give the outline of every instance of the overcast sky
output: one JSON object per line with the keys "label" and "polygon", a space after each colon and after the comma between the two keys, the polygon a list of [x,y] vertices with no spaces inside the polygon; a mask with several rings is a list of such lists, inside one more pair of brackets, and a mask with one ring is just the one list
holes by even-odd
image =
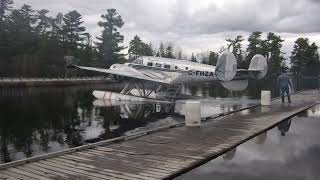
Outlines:
{"label": "overcast sky", "polygon": [[299,37],[306,37],[320,45],[320,0],[230,0],[226,1],[218,0],[15,0],[15,6],[20,7],[24,4],[29,4],[35,9],[49,9],[53,15],[59,12],[65,13],[75,9],[81,13],[85,22],[84,24],[89,32],[94,35],[98,35],[102,32],[98,27],[97,23],[100,19],[100,15],[104,13],[110,8],[115,8],[122,17],[125,23],[121,31],[125,38],[125,46],[132,39],[135,34],[139,36],[146,42],[151,42],[158,45],[160,41],[174,43],[176,47],[181,47],[185,53],[190,54],[193,52],[197,53],[202,51],[213,50],[217,51],[220,47],[226,44],[225,38],[234,38],[241,33],[246,39],[250,33],[254,31],[258,31],[267,32],[272,31],[282,36],[285,40],[283,51],[290,55],[294,40]]}

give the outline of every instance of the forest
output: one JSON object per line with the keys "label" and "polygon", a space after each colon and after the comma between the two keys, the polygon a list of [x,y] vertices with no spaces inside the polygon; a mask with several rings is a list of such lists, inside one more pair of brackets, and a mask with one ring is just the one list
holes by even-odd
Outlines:
{"label": "forest", "polygon": [[[124,37],[121,33],[121,29],[125,23],[116,9],[107,9],[97,21],[97,25],[102,29],[100,34],[96,37],[88,33],[86,27],[83,26],[84,21],[82,15],[75,9],[64,14],[60,13],[53,16],[49,16],[49,10],[45,9],[36,10],[26,4],[17,9],[13,8],[13,0],[0,0],[0,77],[55,77],[78,76],[91,76],[96,74],[86,72],[68,73],[66,66],[66,57],[72,57],[80,64],[86,66],[107,67],[114,63],[120,63],[133,60],[139,56],[145,55],[188,60],[201,63],[215,65],[220,53],[226,50],[233,52],[238,62],[238,68],[247,68],[252,57],[256,54],[263,54],[267,59],[269,69],[268,76],[273,77],[284,69],[290,71],[292,75],[301,76],[312,76],[319,75],[320,69],[318,46],[307,38],[301,37],[296,39],[289,58],[285,59],[284,54],[281,50],[284,40],[280,36],[273,32],[266,33],[257,31],[251,33],[247,39],[240,35],[233,39],[226,39],[226,46],[222,46],[218,52],[208,50],[207,52],[193,53],[189,56],[184,53],[183,49],[175,47],[174,43],[166,40],[158,45],[155,45],[150,42],[143,42],[141,38],[137,35],[131,40],[128,47],[123,46]],[[245,40],[249,43],[245,48],[243,44]]]}

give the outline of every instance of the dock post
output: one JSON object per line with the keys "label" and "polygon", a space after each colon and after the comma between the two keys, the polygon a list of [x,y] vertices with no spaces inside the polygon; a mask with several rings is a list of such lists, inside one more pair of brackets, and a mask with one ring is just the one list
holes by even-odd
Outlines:
{"label": "dock post", "polygon": [[271,91],[261,91],[261,105],[263,106],[267,106],[271,105]]}
{"label": "dock post", "polygon": [[201,124],[201,106],[200,102],[196,101],[187,101],[185,104],[185,120],[186,126],[193,127],[202,125]]}

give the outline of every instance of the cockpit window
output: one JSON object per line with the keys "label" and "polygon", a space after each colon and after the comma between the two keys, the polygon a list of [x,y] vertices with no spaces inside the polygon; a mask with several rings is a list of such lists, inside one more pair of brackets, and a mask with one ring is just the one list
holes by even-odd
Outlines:
{"label": "cockpit window", "polygon": [[166,69],[170,69],[170,65],[165,64],[164,67]]}

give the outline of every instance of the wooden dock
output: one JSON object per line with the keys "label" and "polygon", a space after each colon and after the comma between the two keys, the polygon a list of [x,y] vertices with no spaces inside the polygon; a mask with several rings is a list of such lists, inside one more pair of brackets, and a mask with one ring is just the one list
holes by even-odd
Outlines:
{"label": "wooden dock", "polygon": [[225,115],[220,117],[203,122],[200,128],[194,128],[186,127],[180,124],[169,128],[142,134],[132,137],[121,137],[111,141],[106,141],[51,154],[20,161],[0,165],[0,179],[111,179],[172,179],[215,158],[233,148],[253,137],[275,126],[283,120],[293,117],[298,113],[319,103],[319,91],[303,91],[292,95],[292,104],[282,104],[279,99],[274,100],[271,106],[259,106]]}

